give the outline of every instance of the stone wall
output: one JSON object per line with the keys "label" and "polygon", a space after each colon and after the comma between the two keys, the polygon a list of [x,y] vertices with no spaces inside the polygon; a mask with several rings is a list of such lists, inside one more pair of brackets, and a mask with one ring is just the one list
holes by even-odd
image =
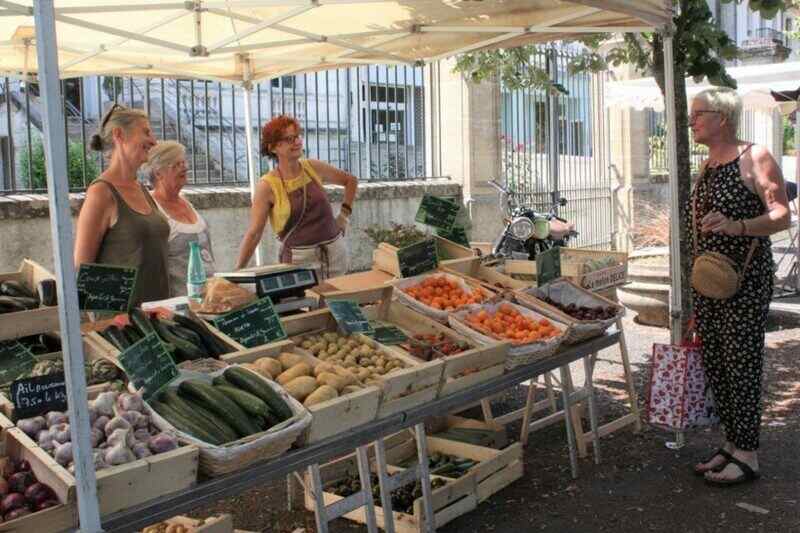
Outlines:
{"label": "stone wall", "polygon": [[[371,266],[373,245],[364,233],[364,229],[376,223],[387,228],[391,222],[412,224],[422,195],[428,193],[461,201],[461,185],[448,179],[431,179],[417,181],[366,183],[360,185],[347,238],[350,253],[352,270],[363,270]],[[24,257],[32,258],[52,270],[53,258],[49,213],[47,197],[42,195],[0,196],[0,272],[15,271]],[[249,221],[250,202],[249,189],[240,187],[216,188],[185,188],[186,196],[210,224],[214,251],[219,270],[228,270],[234,267],[240,243]],[[262,245],[264,263],[275,262],[277,255],[277,243],[270,229],[266,229]],[[336,214],[344,190],[339,187],[327,187]],[[71,198],[73,218],[77,216],[83,200],[83,194],[73,194]]]}

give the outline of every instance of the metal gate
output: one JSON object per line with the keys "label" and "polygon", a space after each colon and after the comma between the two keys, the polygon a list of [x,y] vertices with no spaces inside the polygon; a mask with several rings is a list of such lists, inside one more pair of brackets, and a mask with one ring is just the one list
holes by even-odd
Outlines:
{"label": "metal gate", "polygon": [[[609,166],[608,125],[603,108],[603,74],[572,74],[566,67],[575,53],[566,48],[549,48],[533,54],[531,63],[549,73],[554,86],[551,90],[537,89],[508,90],[502,87],[501,164],[505,181],[540,210],[547,211],[557,197],[567,198],[567,206],[559,210],[559,215],[574,223],[579,234],[576,246],[609,249],[614,243],[614,223]],[[555,88],[556,84],[566,90],[566,94]]]}

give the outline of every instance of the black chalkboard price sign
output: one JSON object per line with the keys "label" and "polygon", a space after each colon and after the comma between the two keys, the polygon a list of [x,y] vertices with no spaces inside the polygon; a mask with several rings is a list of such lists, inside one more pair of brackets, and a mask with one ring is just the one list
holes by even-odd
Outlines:
{"label": "black chalkboard price sign", "polygon": [[59,372],[35,377],[20,379],[13,382],[10,389],[11,399],[15,407],[14,414],[17,419],[27,418],[41,415],[50,411],[65,411],[67,407],[67,395],[64,372]]}
{"label": "black chalkboard price sign", "polygon": [[469,248],[470,246],[469,240],[464,227],[455,225],[449,230],[436,229],[437,236],[444,238],[462,246]]}
{"label": "black chalkboard price sign", "polygon": [[142,389],[143,398],[148,399],[175,379],[180,374],[171,356],[163,343],[155,333],[151,333],[121,353],[118,359],[123,368],[136,389]]}
{"label": "black chalkboard price sign", "polygon": [[132,296],[134,292],[136,283],[137,269],[132,267],[123,267],[99,264],[81,264],[78,275],[77,284],[80,309],[88,311],[109,311],[126,312],[130,309]]}
{"label": "black chalkboard price sign", "polygon": [[415,218],[416,222],[445,230],[451,229],[460,210],[460,205],[454,201],[425,194],[422,199]]}
{"label": "black chalkboard price sign", "polygon": [[33,355],[27,347],[19,342],[14,340],[8,341],[0,341],[0,383],[4,384],[10,383],[20,376],[29,372],[36,365],[36,360]]}
{"label": "black chalkboard price sign", "polygon": [[285,339],[287,335],[269,297],[265,297],[253,303],[226,314],[213,321],[215,327],[239,343],[248,348],[252,348],[280,340]]}
{"label": "black chalkboard price sign", "polygon": [[439,267],[436,243],[434,239],[427,239],[397,250],[397,254],[400,272],[403,278],[412,277],[434,270]]}
{"label": "black chalkboard price sign", "polygon": [[557,278],[561,277],[560,249],[557,247],[539,253],[536,257],[537,271],[537,285],[541,286]]}
{"label": "black chalkboard price sign", "polygon": [[362,311],[356,302],[348,300],[329,300],[327,304],[335,320],[341,329],[347,334],[358,333],[364,333],[369,334],[373,333],[373,329],[368,319],[364,316]]}
{"label": "black chalkboard price sign", "polygon": [[396,345],[407,341],[408,339],[407,335],[401,330],[398,327],[391,324],[380,322],[369,322],[374,332],[368,335],[379,343],[386,345]]}

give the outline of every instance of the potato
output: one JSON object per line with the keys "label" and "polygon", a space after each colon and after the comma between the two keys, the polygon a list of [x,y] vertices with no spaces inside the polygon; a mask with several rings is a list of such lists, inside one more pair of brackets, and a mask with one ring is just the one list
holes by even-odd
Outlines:
{"label": "potato", "polygon": [[313,375],[316,377],[323,373],[328,372],[334,372],[335,366],[330,363],[325,362],[321,363],[314,367],[313,371]]}
{"label": "potato", "polygon": [[279,375],[276,380],[279,384],[283,385],[300,376],[310,376],[312,373],[312,368],[308,363],[300,362],[290,368]]}
{"label": "potato", "polygon": [[345,378],[334,373],[324,372],[317,376],[316,380],[319,385],[328,385],[334,387],[338,391],[342,390],[342,389],[349,384]]}
{"label": "potato", "polygon": [[341,397],[342,396],[356,392],[362,390],[362,387],[358,385],[347,385],[340,393]]}
{"label": "potato", "polygon": [[302,402],[318,388],[316,380],[312,377],[306,375],[304,376],[297,377],[282,385],[284,389],[294,398],[299,401]]}
{"label": "potato", "polygon": [[259,359],[254,362],[255,366],[261,371],[263,376],[265,372],[269,374],[270,378],[274,380],[283,371],[283,367],[279,361],[271,357],[264,357]]}
{"label": "potato", "polygon": [[336,365],[333,369],[334,373],[346,379],[347,381],[346,386],[352,384],[356,382],[356,376],[351,371]]}
{"label": "potato", "polygon": [[290,352],[284,352],[279,355],[277,359],[281,364],[284,369],[289,369],[299,363],[303,362],[304,360],[302,356],[298,354]]}
{"label": "potato", "polygon": [[371,373],[368,369],[364,368],[361,368],[357,370],[356,375],[359,380],[364,381],[364,380],[369,378],[371,374]]}
{"label": "potato", "polygon": [[306,408],[338,397],[338,392],[334,388],[327,385],[322,385],[306,398],[303,404]]}
{"label": "potato", "polygon": [[323,337],[326,341],[331,342],[336,342],[339,337],[338,333],[328,332],[323,334]]}

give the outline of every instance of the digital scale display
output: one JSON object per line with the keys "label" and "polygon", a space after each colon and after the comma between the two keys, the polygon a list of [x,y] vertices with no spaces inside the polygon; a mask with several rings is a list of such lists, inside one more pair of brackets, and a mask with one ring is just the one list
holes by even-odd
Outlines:
{"label": "digital scale display", "polygon": [[316,279],[313,270],[297,270],[287,273],[277,273],[273,275],[257,277],[257,285],[258,293],[263,296],[267,296],[277,293],[283,293],[290,290],[307,288],[316,284]]}

